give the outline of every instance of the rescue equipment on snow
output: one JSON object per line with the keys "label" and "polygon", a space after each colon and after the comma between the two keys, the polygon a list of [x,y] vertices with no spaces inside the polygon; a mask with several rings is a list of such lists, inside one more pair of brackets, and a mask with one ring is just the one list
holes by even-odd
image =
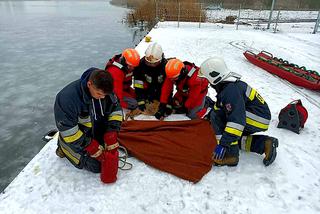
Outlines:
{"label": "rescue equipment on snow", "polygon": [[119,145],[118,152],[119,150],[119,164],[118,168],[122,170],[128,170],[132,169],[133,165],[133,164],[128,162],[127,160],[129,157],[129,155],[126,148],[122,146]]}
{"label": "rescue equipment on snow", "polygon": [[102,160],[101,161],[101,169],[100,178],[103,183],[113,183],[117,180],[118,164],[118,160],[119,154],[118,150],[115,150],[111,152],[110,151],[106,151],[102,154],[103,156]]}
{"label": "rescue equipment on snow", "polygon": [[308,117],[308,112],[304,106],[303,107],[302,103],[300,99],[294,101],[290,103],[284,108],[280,111],[278,118],[279,118],[278,128],[284,128],[292,131],[298,134],[299,134],[301,129],[304,128],[304,125]]}
{"label": "rescue equipment on snow", "polygon": [[260,53],[256,54],[250,51],[244,51],[244,55],[247,59],[249,61],[255,65],[262,68],[270,73],[274,74],[296,85],[304,87],[308,89],[315,90],[320,90],[320,76],[318,72],[312,70],[308,70],[303,66],[299,67],[298,65],[294,64],[280,58],[275,57],[270,53],[266,51],[261,51]]}
{"label": "rescue equipment on snow", "polygon": [[148,42],[146,43],[151,42],[151,36],[146,36],[145,38],[145,42]]}
{"label": "rescue equipment on snow", "polygon": [[102,182],[105,183],[112,183],[116,181],[117,179],[118,166],[119,158],[119,154],[118,150],[119,144],[117,140],[117,132],[113,131],[111,132],[106,132],[103,137],[104,138],[105,148],[101,162],[101,172],[100,177]]}

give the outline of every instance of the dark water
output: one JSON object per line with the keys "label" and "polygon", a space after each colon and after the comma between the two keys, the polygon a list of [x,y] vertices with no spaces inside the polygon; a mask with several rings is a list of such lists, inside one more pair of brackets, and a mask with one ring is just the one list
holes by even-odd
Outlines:
{"label": "dark water", "polygon": [[106,60],[127,47],[132,47],[139,41],[140,31],[128,28],[121,22],[128,10],[110,5],[108,1],[0,1],[0,119],[1,123],[0,134],[0,191],[4,189],[24,167],[41,149],[45,144],[40,138],[49,130],[55,128],[53,116],[53,105],[56,93],[68,83],[78,78],[88,68],[93,66],[103,68]]}

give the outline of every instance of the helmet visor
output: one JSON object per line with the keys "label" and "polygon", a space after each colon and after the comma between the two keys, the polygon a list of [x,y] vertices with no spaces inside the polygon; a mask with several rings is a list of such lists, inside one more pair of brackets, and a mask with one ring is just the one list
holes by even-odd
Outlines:
{"label": "helmet visor", "polygon": [[201,69],[200,69],[197,76],[202,78],[206,78],[206,77],[203,73]]}
{"label": "helmet visor", "polygon": [[161,60],[161,58],[159,59],[156,58],[152,55],[148,56],[145,56],[146,63],[147,62],[151,64],[154,64],[160,62]]}
{"label": "helmet visor", "polygon": [[198,77],[205,78],[207,78],[210,82],[211,84],[215,85],[221,81],[222,79],[223,77],[224,79],[223,75],[222,75],[219,73],[215,71],[211,71],[209,74],[205,75],[202,71],[202,69],[200,69],[198,73]]}

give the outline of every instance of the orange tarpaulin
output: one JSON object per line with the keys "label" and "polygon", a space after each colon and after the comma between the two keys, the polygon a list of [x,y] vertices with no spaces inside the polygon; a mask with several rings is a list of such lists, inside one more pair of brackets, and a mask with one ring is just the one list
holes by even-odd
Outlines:
{"label": "orange tarpaulin", "polygon": [[121,145],[125,146],[132,155],[149,165],[154,167],[160,170],[168,172],[179,177],[196,183],[211,169],[212,163],[212,157],[213,151],[216,145],[216,138],[213,130],[208,121],[202,120],[174,121],[139,121],[135,120],[123,123],[119,136],[119,141]]}

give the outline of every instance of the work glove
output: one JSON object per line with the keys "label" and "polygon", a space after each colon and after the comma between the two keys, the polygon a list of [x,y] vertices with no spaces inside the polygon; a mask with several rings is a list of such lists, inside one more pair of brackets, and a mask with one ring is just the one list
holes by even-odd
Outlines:
{"label": "work glove", "polygon": [[173,98],[173,102],[172,103],[173,109],[174,109],[176,114],[185,114],[187,111],[186,107],[183,104],[183,102],[180,102],[179,99],[175,98]]}
{"label": "work glove", "polygon": [[102,154],[104,149],[103,146],[100,145],[97,140],[93,139],[92,139],[90,143],[86,148],[85,146],[85,151],[87,151],[89,153],[90,157],[94,158],[100,161],[101,161],[103,157]]}
{"label": "work glove", "polygon": [[145,101],[143,100],[138,102],[138,106],[139,110],[143,112],[144,110],[145,112],[146,108]]}
{"label": "work glove", "polygon": [[171,105],[167,104],[165,108],[165,116],[168,116],[172,114],[173,110]]}
{"label": "work glove", "polygon": [[159,108],[155,115],[155,117],[159,120],[163,119],[165,117],[166,111],[166,104],[164,103],[160,103]]}
{"label": "work glove", "polygon": [[226,151],[226,147],[219,144],[220,145],[217,145],[213,154],[213,159],[220,160],[222,160],[224,158]]}

